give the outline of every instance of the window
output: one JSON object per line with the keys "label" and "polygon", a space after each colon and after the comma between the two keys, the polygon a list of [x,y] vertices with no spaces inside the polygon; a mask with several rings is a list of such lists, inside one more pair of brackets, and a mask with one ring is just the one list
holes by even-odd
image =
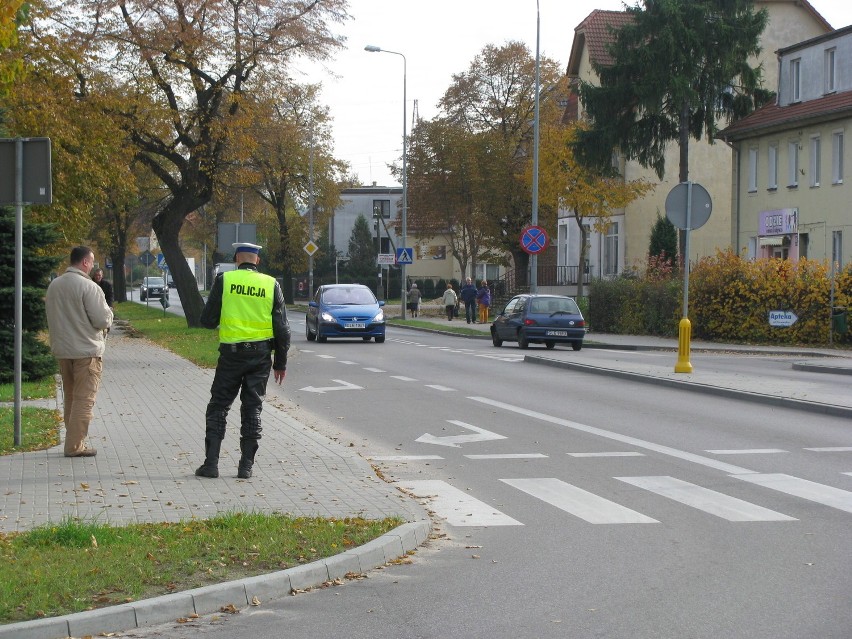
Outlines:
{"label": "window", "polygon": [[835,64],[836,60],[836,48],[832,48],[825,51],[824,87],[824,91],[826,94],[836,91],[836,68]]}
{"label": "window", "polygon": [[788,145],[788,188],[797,188],[798,184],[798,155],[799,147],[798,142],[790,142]]}
{"label": "window", "polygon": [[843,164],[844,146],[844,140],[843,131],[833,133],[832,139],[832,184],[843,184],[843,174],[844,168]]}
{"label": "window", "polygon": [[603,259],[605,275],[616,275],[618,272],[618,223],[614,222],[607,225],[604,237],[604,254]]}
{"label": "window", "polygon": [[842,231],[832,231],[832,261],[836,266],[838,268],[842,268],[843,264],[842,259]]}
{"label": "window", "polygon": [[799,58],[790,61],[790,80],[791,102],[796,102],[801,101],[801,59]]}
{"label": "window", "polygon": [[758,148],[749,148],[749,155],[748,192],[752,193],[757,191],[757,174],[758,152]]}
{"label": "window", "polygon": [[820,136],[813,136],[810,140],[810,187],[818,187],[820,184],[820,172],[821,166],[820,159],[821,149]]}
{"label": "window", "polygon": [[390,200],[373,200],[373,216],[377,218],[380,214],[382,218],[390,218]]}
{"label": "window", "polygon": [[777,189],[777,169],[778,149],[777,144],[771,144],[768,149],[768,163],[767,184],[767,188],[771,190]]}

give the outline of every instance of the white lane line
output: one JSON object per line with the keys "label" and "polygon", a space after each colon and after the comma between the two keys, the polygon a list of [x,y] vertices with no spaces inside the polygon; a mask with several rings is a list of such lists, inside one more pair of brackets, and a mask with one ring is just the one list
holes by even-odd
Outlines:
{"label": "white lane line", "polygon": [[326,359],[336,359],[336,357],[332,355],[323,354],[322,354],[315,355],[319,358]]}
{"label": "white lane line", "polygon": [[717,460],[632,437],[595,427],[567,420],[484,397],[473,396],[467,398],[474,401],[557,425],[602,437],[628,445],[641,448],[712,468],[718,470],[735,475],[755,473],[755,471],[722,462]]}
{"label": "white lane line", "polygon": [[646,477],[615,477],[619,480],[686,505],[733,522],[772,521],[797,521],[794,518],[725,494],[721,493],[668,476],[648,476]]}
{"label": "white lane line", "polygon": [[753,474],[749,475],[734,475],[739,479],[834,508],[852,513],[852,492],[847,491],[785,474]]}
{"label": "white lane line", "polygon": [[455,526],[514,526],[523,524],[498,510],[443,481],[437,480],[398,481],[397,486],[412,493],[418,497],[430,499],[429,507],[439,516],[445,519],[448,524]]}
{"label": "white lane line", "polygon": [[387,456],[373,456],[368,459],[375,461],[409,461],[432,460],[441,460],[445,458],[437,455],[389,455]]}
{"label": "white lane line", "polygon": [[477,455],[473,454],[469,455],[464,455],[464,457],[474,460],[490,460],[513,459],[537,459],[548,458],[548,455],[537,453],[520,453],[516,454],[481,454]]}
{"label": "white lane line", "polygon": [[842,472],[841,474],[852,476],[852,472]]}
{"label": "white lane line", "polygon": [[445,392],[456,391],[456,389],[440,385],[436,385],[426,384],[428,385],[424,385],[428,388],[432,388],[432,389]]}
{"label": "white lane line", "polygon": [[528,479],[500,479],[503,482],[592,524],[656,523],[660,523],[654,519],[555,478],[532,478]]}
{"label": "white lane line", "polygon": [[340,360],[339,363],[347,365],[357,365],[357,363],[353,361],[344,360]]}
{"label": "white lane line", "polygon": [[824,447],[820,448],[804,448],[804,450],[815,452],[852,452],[852,447]]}
{"label": "white lane line", "polygon": [[417,379],[404,376],[392,375],[391,378],[396,379],[402,381],[409,382],[418,381]]}
{"label": "white lane line", "polygon": [[724,450],[705,450],[705,452],[720,455],[739,455],[760,454],[764,454],[787,453],[788,451],[781,449],[728,449]]}
{"label": "white lane line", "polygon": [[365,367],[363,370],[376,373],[381,373],[388,372],[382,369],[369,367]]}
{"label": "white lane line", "polygon": [[626,452],[600,452],[578,453],[566,453],[570,456],[578,458],[610,457],[625,457],[644,456],[644,454],[636,451],[628,451]]}

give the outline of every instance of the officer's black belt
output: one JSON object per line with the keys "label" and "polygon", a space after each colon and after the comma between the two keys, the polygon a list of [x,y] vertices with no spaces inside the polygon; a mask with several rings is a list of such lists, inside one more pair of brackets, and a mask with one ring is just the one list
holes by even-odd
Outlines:
{"label": "officer's black belt", "polygon": [[221,344],[220,347],[225,350],[233,353],[250,351],[261,352],[268,352],[271,348],[272,340],[262,340],[264,341],[245,342],[225,344]]}

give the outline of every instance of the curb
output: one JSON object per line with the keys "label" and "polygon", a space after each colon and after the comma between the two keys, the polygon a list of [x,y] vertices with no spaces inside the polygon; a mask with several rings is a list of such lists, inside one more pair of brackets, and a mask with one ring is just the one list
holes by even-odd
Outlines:
{"label": "curb", "polygon": [[255,601],[266,602],[290,596],[293,591],[317,587],[327,582],[345,578],[348,573],[362,574],[402,557],[426,542],[432,529],[432,521],[427,519],[404,524],[360,547],[308,564],[284,570],[105,608],[45,619],[21,622],[0,626],[0,639],[64,639],[68,637],[106,634],[175,621],[179,618],[215,613],[231,604],[238,609],[247,607]]}
{"label": "curb", "polygon": [[792,369],[795,370],[807,372],[823,373],[847,375],[852,375],[852,368],[839,367],[820,364],[798,363],[792,363]]}
{"label": "curb", "polygon": [[649,375],[549,359],[541,357],[526,355],[523,361],[527,363],[536,364],[619,378],[665,386],[672,388],[684,389],[717,396],[734,398],[749,401],[833,416],[852,418],[852,407],[810,402],[789,398],[780,397],[720,387],[656,377]]}

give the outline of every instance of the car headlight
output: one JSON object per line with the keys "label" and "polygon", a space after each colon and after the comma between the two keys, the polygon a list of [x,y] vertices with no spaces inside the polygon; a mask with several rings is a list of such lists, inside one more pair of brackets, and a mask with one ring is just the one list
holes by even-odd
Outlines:
{"label": "car headlight", "polygon": [[331,314],[327,312],[323,312],[321,315],[321,319],[326,322],[335,322],[334,318]]}
{"label": "car headlight", "polygon": [[383,310],[379,310],[379,311],[374,317],[372,321],[375,322],[382,322],[384,321],[384,317]]}

